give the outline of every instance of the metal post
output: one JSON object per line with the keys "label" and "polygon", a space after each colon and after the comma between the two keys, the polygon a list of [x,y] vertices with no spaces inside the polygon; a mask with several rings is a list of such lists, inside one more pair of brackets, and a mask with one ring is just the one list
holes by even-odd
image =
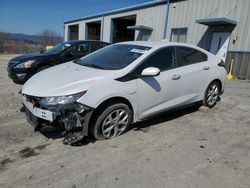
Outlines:
{"label": "metal post", "polygon": [[163,35],[163,39],[166,39],[167,38],[167,34],[168,20],[170,7],[170,3],[169,0],[168,0],[166,10],[165,24],[164,29]]}
{"label": "metal post", "polygon": [[104,16],[102,16],[101,27],[101,35],[100,40],[103,41],[104,29]]}
{"label": "metal post", "polygon": [[234,59],[231,59],[230,67],[229,72],[227,75],[227,80],[232,80],[233,78],[233,74],[232,74],[234,63]]}

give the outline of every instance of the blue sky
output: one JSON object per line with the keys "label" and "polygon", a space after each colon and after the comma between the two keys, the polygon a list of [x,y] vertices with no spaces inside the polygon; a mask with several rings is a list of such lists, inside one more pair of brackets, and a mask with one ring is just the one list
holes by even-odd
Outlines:
{"label": "blue sky", "polygon": [[36,34],[44,29],[51,29],[63,35],[63,22],[68,20],[77,19],[82,17],[116,9],[139,4],[152,1],[153,0],[0,0],[0,30],[9,32],[13,33]]}

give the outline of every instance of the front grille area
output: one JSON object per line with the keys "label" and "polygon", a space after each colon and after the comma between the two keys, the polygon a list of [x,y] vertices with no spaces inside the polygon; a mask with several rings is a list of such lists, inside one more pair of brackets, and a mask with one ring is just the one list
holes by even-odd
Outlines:
{"label": "front grille area", "polygon": [[41,98],[41,97],[30,96],[28,95],[24,95],[27,101],[32,103],[35,107],[37,107],[41,108],[41,106],[39,102]]}

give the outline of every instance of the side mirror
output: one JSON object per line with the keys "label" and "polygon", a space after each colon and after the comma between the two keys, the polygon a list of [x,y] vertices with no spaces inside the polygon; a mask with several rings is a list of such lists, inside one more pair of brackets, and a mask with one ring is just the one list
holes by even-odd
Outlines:
{"label": "side mirror", "polygon": [[160,73],[160,69],[155,67],[150,67],[146,68],[142,71],[141,76],[145,77],[148,76],[158,76]]}
{"label": "side mirror", "polygon": [[44,53],[45,51],[41,46],[39,50],[41,52],[39,53]]}
{"label": "side mirror", "polygon": [[71,51],[67,51],[63,54],[67,57],[72,57],[73,56],[73,52]]}

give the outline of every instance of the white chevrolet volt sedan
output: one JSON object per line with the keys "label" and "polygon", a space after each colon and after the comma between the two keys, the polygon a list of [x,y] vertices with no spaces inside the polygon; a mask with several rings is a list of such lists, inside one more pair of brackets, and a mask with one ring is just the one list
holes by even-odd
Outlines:
{"label": "white chevrolet volt sedan", "polygon": [[68,144],[72,144],[82,139],[89,134],[93,136],[97,139],[109,139],[120,135],[126,131],[130,124],[143,120],[161,112],[182,107],[198,102],[202,101],[204,105],[211,108],[216,104],[224,90],[226,75],[225,64],[221,59],[198,47],[188,44],[165,42],[128,42],[118,43],[104,48],[97,51],[80,59],[50,68],[35,75],[27,81],[22,90],[23,103],[27,118],[31,125],[37,130],[41,129],[44,125],[59,126],[65,126],[65,133],[64,143]]}

